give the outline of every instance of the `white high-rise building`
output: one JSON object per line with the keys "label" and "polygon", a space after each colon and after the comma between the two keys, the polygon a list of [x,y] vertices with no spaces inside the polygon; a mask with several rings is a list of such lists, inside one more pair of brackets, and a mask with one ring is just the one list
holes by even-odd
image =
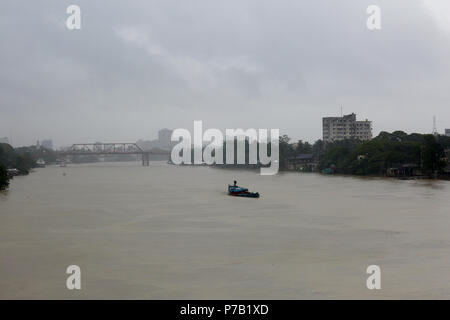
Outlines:
{"label": "white high-rise building", "polygon": [[356,121],[356,113],[351,114],[342,116],[343,117],[323,117],[323,142],[331,142],[339,140],[349,139],[370,140],[372,137],[372,125],[371,121],[366,120],[362,121]]}

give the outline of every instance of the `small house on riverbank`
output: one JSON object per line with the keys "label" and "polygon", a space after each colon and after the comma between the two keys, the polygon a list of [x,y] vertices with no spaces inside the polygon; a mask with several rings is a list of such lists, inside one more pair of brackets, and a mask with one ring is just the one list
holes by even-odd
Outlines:
{"label": "small house on riverbank", "polygon": [[394,166],[387,169],[386,172],[386,176],[393,177],[407,177],[418,176],[422,176],[422,170],[421,170],[419,165],[412,163],[406,163],[408,164],[403,164]]}
{"label": "small house on riverbank", "polygon": [[309,172],[314,171],[316,170],[318,163],[317,159],[315,158],[313,154],[299,154],[299,155],[287,159],[287,166],[288,170],[305,171]]}

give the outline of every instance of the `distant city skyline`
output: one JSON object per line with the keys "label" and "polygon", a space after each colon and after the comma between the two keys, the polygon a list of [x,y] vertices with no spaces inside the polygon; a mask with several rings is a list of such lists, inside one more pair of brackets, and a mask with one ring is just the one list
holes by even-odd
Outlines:
{"label": "distant city skyline", "polygon": [[[29,146],[37,144],[38,141],[40,145],[48,148],[50,147],[56,150],[63,147],[67,147],[75,143],[90,143],[101,142],[103,143],[114,142],[113,140],[107,139],[101,141],[93,139],[92,141],[74,141],[67,144],[53,144],[53,139],[41,139],[31,138],[29,139],[35,143],[24,144],[22,145],[13,145],[14,147]],[[132,140],[126,142],[135,142],[150,143],[157,141],[161,138],[158,133],[162,130],[167,130],[171,132],[173,131],[173,129],[161,128],[162,129],[156,130],[154,135],[150,137],[145,137]],[[305,139],[301,137],[292,137],[289,133],[285,133],[281,132],[281,134],[287,134],[292,140],[290,141],[294,142],[299,140],[306,141],[312,143],[320,139],[323,140],[323,134],[316,139],[310,140]],[[450,129],[446,128],[441,128],[437,127],[437,133],[443,135],[450,136]],[[428,132],[424,132],[405,130],[401,130],[409,134],[410,133],[432,134],[432,124]],[[10,144],[10,140],[8,137],[0,138],[0,143],[6,143]],[[381,131],[378,131],[376,134],[372,133],[372,138],[377,136]],[[323,132],[323,124],[321,121],[319,124]],[[339,115],[335,115],[336,118],[340,117]],[[392,132],[396,130],[392,130],[388,132]],[[372,132],[376,132],[373,129]],[[155,147],[159,147],[156,144]]]}

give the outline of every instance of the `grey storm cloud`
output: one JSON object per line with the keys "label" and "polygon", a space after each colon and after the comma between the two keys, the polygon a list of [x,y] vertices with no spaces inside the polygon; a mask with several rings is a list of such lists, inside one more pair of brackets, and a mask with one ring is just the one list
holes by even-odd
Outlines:
{"label": "grey storm cloud", "polygon": [[[206,127],[227,128],[276,128],[294,138],[312,141],[321,137],[321,117],[339,114],[341,105],[345,113],[356,112],[359,117],[373,120],[375,134],[382,130],[431,131],[433,114],[437,116],[439,128],[450,127],[449,91],[450,69],[450,7],[444,1],[408,0],[387,1],[283,0],[215,1],[201,0],[179,1],[31,1],[2,1],[0,16],[0,136],[7,136],[12,131],[15,145],[32,144],[38,139],[52,138],[58,146],[77,142],[110,141],[132,141],[154,137],[158,129],[183,127],[191,129],[194,120],[203,120]],[[366,7],[375,3],[381,8],[382,30],[371,31],[366,28]],[[81,7],[81,30],[68,30],[65,25],[66,9],[72,3]]]}

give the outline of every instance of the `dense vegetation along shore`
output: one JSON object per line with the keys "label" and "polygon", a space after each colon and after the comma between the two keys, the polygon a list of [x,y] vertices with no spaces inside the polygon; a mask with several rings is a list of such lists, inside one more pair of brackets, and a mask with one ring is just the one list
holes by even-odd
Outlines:
{"label": "dense vegetation along shore", "polygon": [[[421,134],[414,133],[408,134],[402,131],[396,131],[392,133],[382,132],[376,137],[368,141],[350,140],[343,140],[325,144],[320,139],[312,145],[300,141],[295,144],[290,144],[288,136],[283,136],[280,140],[280,166],[282,170],[318,171],[323,172],[357,175],[402,176],[446,177],[449,173],[450,137],[441,135]],[[310,161],[295,161],[303,154],[310,154]]]}
{"label": "dense vegetation along shore", "polygon": [[11,170],[14,170],[15,174],[24,175],[29,174],[32,168],[36,167],[36,161],[40,158],[47,162],[47,163],[56,161],[56,155],[54,151],[39,147],[34,146],[26,147],[14,148],[8,144],[0,143],[0,190],[6,189],[9,185],[9,181],[12,177]]}
{"label": "dense vegetation along shore", "polygon": [[[450,175],[449,159],[450,155],[450,137],[441,135],[421,134],[416,133],[408,134],[402,131],[396,131],[392,133],[382,132],[376,137],[368,141],[363,141],[351,139],[325,143],[320,139],[312,144],[300,140],[294,143],[286,134],[279,138],[279,165],[281,171],[317,172],[369,176],[417,177],[430,178],[443,178],[448,179]],[[214,165],[218,167],[230,167],[254,169],[259,168],[259,165]],[[248,141],[246,141],[246,159],[248,159]]]}

